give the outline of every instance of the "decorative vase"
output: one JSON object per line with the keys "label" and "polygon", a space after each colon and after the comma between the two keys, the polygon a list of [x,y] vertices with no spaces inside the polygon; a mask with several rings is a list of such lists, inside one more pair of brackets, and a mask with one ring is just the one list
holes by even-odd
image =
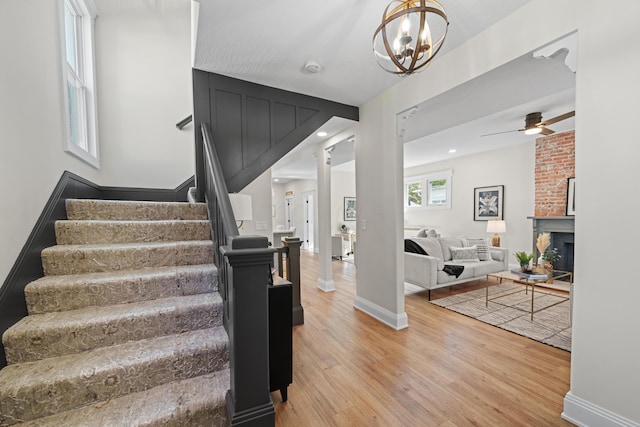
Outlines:
{"label": "decorative vase", "polygon": [[526,264],[520,264],[520,268],[521,272],[527,272],[529,269],[529,265],[528,263]]}
{"label": "decorative vase", "polygon": [[537,265],[542,267],[543,266],[545,265],[545,262],[542,255],[541,254],[537,260]]}

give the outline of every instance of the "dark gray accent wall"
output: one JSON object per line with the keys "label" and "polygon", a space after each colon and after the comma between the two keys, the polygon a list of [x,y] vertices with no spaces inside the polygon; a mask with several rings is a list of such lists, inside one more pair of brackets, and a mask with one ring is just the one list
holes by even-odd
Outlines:
{"label": "dark gray accent wall", "polygon": [[[158,189],[111,187],[101,187],[70,172],[65,171],[59,180],[17,259],[0,289],[0,336],[11,326],[27,315],[27,311],[24,290],[27,284],[43,276],[43,269],[40,255],[42,250],[56,244],[54,224],[56,220],[66,219],[66,213],[65,200],[70,198],[89,199],[158,201],[186,201],[188,189],[194,186],[194,177],[190,178],[175,189]],[[0,367],[6,366],[4,347],[0,345]]]}
{"label": "dark gray accent wall", "polygon": [[[360,112],[356,107],[330,101],[194,69],[193,74],[194,96],[194,125],[196,130],[196,180],[204,180],[203,165],[200,154],[202,150],[202,136],[199,131],[201,122],[210,123],[215,147],[218,155],[229,192],[238,192],[260,175],[332,117],[336,116],[358,121]],[[204,195],[198,194],[201,200]]]}

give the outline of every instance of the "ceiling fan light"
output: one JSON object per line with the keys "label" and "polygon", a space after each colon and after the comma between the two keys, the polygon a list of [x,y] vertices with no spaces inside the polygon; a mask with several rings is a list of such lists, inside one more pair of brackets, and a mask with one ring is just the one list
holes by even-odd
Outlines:
{"label": "ceiling fan light", "polygon": [[542,132],[542,128],[538,127],[532,127],[534,128],[525,129],[524,133],[527,135],[533,135],[538,134]]}

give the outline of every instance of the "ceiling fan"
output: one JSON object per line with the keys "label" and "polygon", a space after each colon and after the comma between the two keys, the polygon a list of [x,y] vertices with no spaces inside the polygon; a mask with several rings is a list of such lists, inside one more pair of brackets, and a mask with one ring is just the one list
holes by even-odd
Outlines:
{"label": "ceiling fan", "polygon": [[525,127],[521,129],[500,132],[482,135],[482,137],[518,131],[524,131],[528,135],[540,134],[545,135],[549,135],[554,133],[554,130],[548,128],[547,126],[569,118],[575,116],[575,111],[571,111],[544,121],[542,121],[542,112],[536,112],[527,114],[525,118]]}

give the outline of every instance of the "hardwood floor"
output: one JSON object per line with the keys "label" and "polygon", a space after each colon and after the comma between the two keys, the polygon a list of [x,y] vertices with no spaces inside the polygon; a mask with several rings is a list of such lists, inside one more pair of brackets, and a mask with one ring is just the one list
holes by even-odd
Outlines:
{"label": "hardwood floor", "polygon": [[[405,303],[410,327],[398,332],[353,308],[355,292],[355,267],[351,263],[333,260],[333,270],[336,292],[326,293],[316,288],[318,256],[303,252],[301,256],[302,283],[301,296],[305,314],[305,324],[294,327],[294,360],[293,383],[289,388],[287,403],[282,401],[278,392],[271,393],[276,409],[276,426],[571,426],[560,417],[565,393],[569,390],[570,353],[534,341],[449,311],[429,303],[424,292],[408,295]],[[447,288],[432,292],[432,299],[450,294]],[[478,282],[470,285],[454,287],[455,291],[478,287]]]}

